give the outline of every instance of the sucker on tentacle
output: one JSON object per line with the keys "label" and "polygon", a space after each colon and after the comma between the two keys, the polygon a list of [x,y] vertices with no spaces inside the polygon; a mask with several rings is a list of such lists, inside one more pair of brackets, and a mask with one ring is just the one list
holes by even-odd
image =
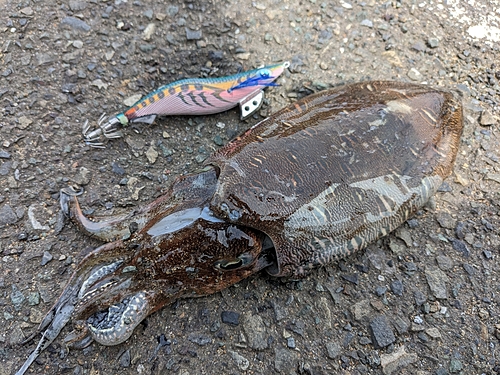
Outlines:
{"label": "sucker on tentacle", "polygon": [[119,128],[133,122],[152,123],[157,116],[170,115],[204,115],[222,112],[240,105],[241,111],[241,119],[245,119],[259,109],[263,101],[263,91],[265,87],[278,85],[275,81],[290,64],[285,62],[236,74],[231,76],[216,78],[203,78],[185,79],[163,86],[144,97],[127,110],[107,119],[104,113],[99,119],[97,129],[91,131],[87,120],[83,126],[82,132],[86,145],[97,148],[104,148],[104,144],[100,141],[101,135],[109,139],[122,137],[123,135]]}

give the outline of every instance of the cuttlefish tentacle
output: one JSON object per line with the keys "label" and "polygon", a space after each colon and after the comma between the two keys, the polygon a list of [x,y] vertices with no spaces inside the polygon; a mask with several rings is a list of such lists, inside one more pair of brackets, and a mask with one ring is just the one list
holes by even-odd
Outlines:
{"label": "cuttlefish tentacle", "polygon": [[60,206],[65,215],[78,225],[81,230],[87,234],[106,242],[118,240],[127,240],[135,233],[140,231],[160,213],[168,212],[177,207],[180,202],[195,201],[203,202],[209,195],[206,188],[215,185],[216,178],[214,173],[212,173],[212,167],[207,167],[199,172],[209,172],[192,175],[181,176],[172,187],[163,195],[149,204],[133,210],[129,213],[120,215],[89,219],[83,213],[76,197],[82,194],[82,192],[71,187],[60,190]]}
{"label": "cuttlefish tentacle", "polygon": [[70,193],[69,189],[63,189],[60,193],[60,204],[63,212],[78,225],[81,230],[87,234],[106,242],[110,242],[119,239],[126,240],[135,232],[142,229],[151,217],[151,210],[153,205],[159,206],[163,203],[156,201],[152,204],[142,208],[134,210],[127,214],[111,216],[106,216],[106,218],[96,218],[90,219],[85,216],[82,211],[77,198],[75,194]]}

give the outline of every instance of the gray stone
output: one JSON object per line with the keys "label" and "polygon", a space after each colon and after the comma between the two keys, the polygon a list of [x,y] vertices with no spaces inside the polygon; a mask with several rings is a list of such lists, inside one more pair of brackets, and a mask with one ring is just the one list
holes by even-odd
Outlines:
{"label": "gray stone", "polygon": [[454,239],[448,239],[451,241],[453,249],[459,252],[466,257],[469,257],[470,255],[470,251],[466,244],[463,241]]}
{"label": "gray stone", "polygon": [[488,110],[484,110],[481,114],[481,115],[479,123],[483,126],[491,126],[497,123],[498,119]]}
{"label": "gray stone", "polygon": [[68,26],[77,31],[81,31],[86,32],[90,31],[91,27],[85,22],[75,17],[74,17],[68,16],[70,17],[66,17],[61,21],[61,25],[65,25]]}
{"label": "gray stone", "polygon": [[336,359],[341,353],[342,348],[338,342],[329,342],[327,343],[326,344],[327,354],[328,358],[332,359]]}
{"label": "gray stone", "polygon": [[404,289],[403,284],[400,280],[396,280],[392,282],[390,286],[393,293],[398,296],[402,296],[403,292]]}
{"label": "gray stone", "polygon": [[442,337],[438,328],[432,327],[427,329],[426,328],[425,332],[427,335],[434,339],[441,339],[441,337]]}
{"label": "gray stone", "polygon": [[0,150],[0,159],[9,159],[11,158],[11,154],[6,151],[2,150]]}
{"label": "gray stone", "polygon": [[371,28],[373,28],[373,23],[372,21],[368,19],[364,19],[364,20],[360,22],[361,26],[365,26]]}
{"label": "gray stone", "polygon": [[72,180],[77,184],[82,186],[87,185],[90,181],[91,177],[91,173],[88,169],[84,167],[80,167],[78,173],[74,176]]}
{"label": "gray stone", "polygon": [[372,337],[372,341],[380,348],[385,347],[395,342],[395,337],[392,329],[385,315],[379,315],[372,320],[370,324],[370,329]]}
{"label": "gray stone", "polygon": [[28,222],[31,227],[35,230],[39,230],[46,231],[50,229],[51,228],[47,225],[42,225],[40,222],[37,217],[39,217],[46,213],[46,209],[41,206],[37,204],[32,204],[28,209]]}
{"label": "gray stone", "polygon": [[436,261],[437,263],[439,268],[444,271],[452,269],[454,265],[453,266],[453,261],[450,257],[443,255],[439,255],[436,257]]}
{"label": "gray stone", "polygon": [[34,122],[26,116],[22,116],[18,118],[17,124],[17,128],[24,130],[25,129]]}
{"label": "gray stone", "polygon": [[296,363],[298,358],[298,354],[295,351],[280,347],[275,349],[275,356],[274,367],[277,372],[281,373],[290,374],[290,370],[296,367]]}
{"label": "gray stone", "polygon": [[18,217],[17,216],[13,210],[10,205],[6,204],[1,207],[0,208],[0,227],[16,223],[18,221]]}
{"label": "gray stone", "polygon": [[409,230],[403,227],[401,227],[397,229],[395,233],[396,237],[397,237],[403,241],[404,241],[407,247],[411,247],[413,244],[413,240],[412,238]]}
{"label": "gray stone", "polygon": [[209,336],[199,333],[195,332],[188,334],[188,340],[192,342],[198,344],[196,345],[202,346],[206,345],[212,342],[211,336],[210,338]]}
{"label": "gray stone", "polygon": [[81,11],[87,8],[87,3],[84,1],[74,0],[70,0],[69,2],[69,6],[71,10],[75,12],[77,11]]}
{"label": "gray stone", "polygon": [[9,172],[13,163],[12,161],[7,161],[0,164],[0,176],[6,176]]}
{"label": "gray stone", "polygon": [[416,362],[418,356],[414,353],[406,353],[404,345],[389,354],[382,354],[380,357],[381,361],[382,371],[384,375],[400,374],[402,369],[412,363]]}
{"label": "gray stone", "polygon": [[279,321],[287,317],[287,310],[280,305],[278,301],[277,302],[276,300],[271,302],[272,306],[274,310],[276,320]]}
{"label": "gray stone", "polygon": [[426,278],[430,289],[434,296],[438,299],[447,299],[448,297],[446,283],[448,280],[447,276],[439,268],[435,267],[427,267],[425,271]]}
{"label": "gray stone", "polygon": [[192,29],[185,27],[186,35],[187,40],[200,40],[202,37],[202,31],[200,30],[190,30]]}
{"label": "gray stone", "polygon": [[450,362],[450,364],[449,369],[451,373],[456,373],[460,372],[463,368],[463,366],[460,360],[456,359],[452,359]]}
{"label": "gray stone", "polygon": [[147,53],[151,53],[155,48],[156,50],[156,45],[152,44],[143,43],[145,44],[139,44],[139,49],[143,52]]}
{"label": "gray stone", "polygon": [[12,285],[12,291],[10,296],[12,304],[16,307],[16,309],[24,302],[25,298],[24,294],[18,289],[16,285]]}
{"label": "gray stone", "polygon": [[221,315],[221,319],[223,323],[237,326],[238,324],[239,326],[239,320],[240,314],[236,312],[230,311],[222,311]]}
{"label": "gray stone", "polygon": [[428,39],[427,44],[428,44],[430,48],[437,48],[439,44],[439,39],[435,38],[436,37],[432,37]]}
{"label": "gray stone", "polygon": [[115,162],[113,162],[112,165],[112,172],[118,175],[123,176],[125,173],[125,169],[120,166],[120,165]]}
{"label": "gray stone", "polygon": [[53,257],[48,251],[44,251],[41,262],[41,266],[43,266],[50,262],[53,258]]}
{"label": "gray stone", "polygon": [[425,48],[425,44],[419,41],[417,42],[411,46],[411,48],[419,52],[421,52],[425,51],[426,47]]}
{"label": "gray stone", "polygon": [[30,306],[34,306],[39,304],[40,302],[40,296],[39,292],[35,291],[36,292],[30,292],[28,295],[28,303]]}
{"label": "gray stone", "polygon": [[328,302],[326,298],[325,297],[321,297],[317,303],[318,318],[321,319],[321,324],[323,328],[328,329],[332,328],[332,317]]}
{"label": "gray stone", "polygon": [[29,7],[25,7],[20,10],[21,13],[27,16],[31,16],[35,13],[34,12],[32,8],[28,6]]}
{"label": "gray stone", "polygon": [[119,365],[124,368],[126,368],[130,367],[131,361],[131,357],[130,350],[126,350],[120,357],[119,360]]}
{"label": "gray stone", "polygon": [[146,152],[146,156],[150,164],[154,164],[156,161],[159,155],[158,151],[151,145]]}
{"label": "gray stone", "polygon": [[450,229],[454,229],[456,225],[456,219],[455,219],[447,212],[440,212],[436,214],[436,218],[438,222],[442,228]]}
{"label": "gray stone", "polygon": [[143,14],[145,17],[151,20],[153,17],[153,11],[152,9],[148,9],[144,11]]}
{"label": "gray stone", "polygon": [[178,13],[179,9],[178,6],[177,6],[172,5],[167,8],[167,13],[170,17],[174,17]]}
{"label": "gray stone", "polygon": [[52,63],[55,59],[55,57],[47,53],[38,53],[35,55],[37,67],[38,66],[47,65]]}
{"label": "gray stone", "polygon": [[248,369],[250,364],[249,363],[248,359],[247,359],[239,354],[239,353],[229,350],[229,353],[237,365],[240,370],[245,371]]}
{"label": "gray stone", "polygon": [[408,71],[407,75],[411,80],[416,81],[421,81],[423,80],[423,76],[422,75],[417,69],[413,68],[412,68]]}
{"label": "gray stone", "polygon": [[253,315],[249,312],[244,314],[243,328],[247,337],[247,341],[249,346],[254,349],[259,350],[263,350],[268,348],[268,342],[267,340],[268,336],[267,331],[262,319],[259,315]]}
{"label": "gray stone", "polygon": [[464,269],[470,276],[474,276],[476,273],[476,271],[473,266],[467,263],[464,263],[463,266]]}
{"label": "gray stone", "polygon": [[365,320],[372,314],[373,310],[370,305],[370,301],[367,299],[368,300],[363,300],[356,303],[355,303],[351,309],[351,311],[356,321],[360,321]]}
{"label": "gray stone", "polygon": [[404,334],[409,331],[408,330],[410,326],[410,322],[404,316],[404,318],[398,315],[394,316],[393,316],[391,320],[392,324],[397,331],[400,335]]}
{"label": "gray stone", "polygon": [[68,53],[63,54],[62,57],[62,61],[66,63],[69,63],[80,59],[82,50],[76,50],[76,51]]}

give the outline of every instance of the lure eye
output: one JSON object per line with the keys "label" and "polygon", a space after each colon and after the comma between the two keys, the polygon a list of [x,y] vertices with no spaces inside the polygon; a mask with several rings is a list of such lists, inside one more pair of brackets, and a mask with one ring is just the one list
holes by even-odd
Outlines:
{"label": "lure eye", "polygon": [[263,69],[259,71],[261,78],[269,78],[271,75],[271,71],[267,69]]}
{"label": "lure eye", "polygon": [[229,271],[237,269],[246,266],[250,264],[253,258],[248,254],[243,254],[236,258],[222,259],[221,259],[215,262],[214,265],[215,268],[222,271]]}

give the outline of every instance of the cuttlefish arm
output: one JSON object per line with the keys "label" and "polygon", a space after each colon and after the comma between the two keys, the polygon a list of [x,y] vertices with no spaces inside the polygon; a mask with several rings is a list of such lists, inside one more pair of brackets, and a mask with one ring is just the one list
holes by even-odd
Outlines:
{"label": "cuttlefish arm", "polygon": [[217,292],[273,264],[276,258],[274,251],[265,234],[254,229],[226,222],[214,216],[208,205],[215,189],[217,178],[216,170],[209,167],[199,173],[182,177],[175,181],[167,193],[155,202],[130,214],[100,223],[90,222],[82,213],[75,195],[61,194],[62,209],[89,233],[93,227],[98,237],[114,236],[136,219],[138,215],[146,220],[125,240],[120,239],[103,245],[88,254],[77,266],[66,287],[36,331],[43,334],[37,347],[17,374],[22,375],[40,353],[51,344],[71,318],[75,329],[65,341],[81,346],[89,343],[90,338],[104,345],[115,345],[123,342],[131,336],[135,328],[146,316],[179,298],[203,296]]}
{"label": "cuttlefish arm", "polygon": [[[72,317],[79,300],[89,287],[92,281],[96,282],[96,276],[105,274],[114,267],[112,264],[123,263],[124,257],[117,252],[116,243],[110,243],[102,246],[90,254],[80,263],[75,272],[70,279],[67,285],[55,304],[46,315],[35,332],[23,342],[28,342],[38,333],[43,332],[40,340],[37,346],[15,375],[23,375],[33,362],[57,337]],[[80,335],[73,340],[82,339],[87,335]],[[115,260],[121,258],[123,260]]]}
{"label": "cuttlefish arm", "polygon": [[77,190],[72,187],[63,188],[60,192],[60,205],[62,212],[74,222],[82,231],[90,236],[97,238],[105,242],[109,242],[117,240],[127,240],[135,233],[140,231],[156,217],[162,216],[162,214],[178,207],[179,203],[185,201],[199,201],[206,200],[212,190],[205,187],[210,186],[214,186],[216,182],[215,174],[211,172],[211,167],[200,170],[198,174],[182,176],[170,187],[166,193],[151,203],[141,207],[137,208],[126,214],[89,219],[83,214],[77,198],[83,191]]}

